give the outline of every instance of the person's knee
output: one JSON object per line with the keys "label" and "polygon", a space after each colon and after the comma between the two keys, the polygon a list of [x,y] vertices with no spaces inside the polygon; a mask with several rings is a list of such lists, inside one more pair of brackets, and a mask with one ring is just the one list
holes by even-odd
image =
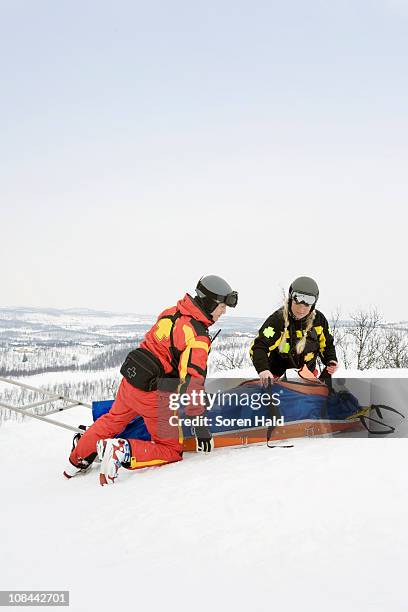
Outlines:
{"label": "person's knee", "polygon": [[104,438],[112,437],[122,432],[125,428],[129,421],[129,420],[121,418],[120,416],[111,415],[108,413],[99,418],[95,421],[92,427],[94,433],[99,435]]}

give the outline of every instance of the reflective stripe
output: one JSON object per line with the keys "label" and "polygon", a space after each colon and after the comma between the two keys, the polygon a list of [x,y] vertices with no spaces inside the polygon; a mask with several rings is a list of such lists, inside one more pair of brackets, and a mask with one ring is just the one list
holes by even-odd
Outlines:
{"label": "reflective stripe", "polygon": [[184,380],[187,374],[188,368],[188,363],[190,355],[192,349],[200,349],[205,350],[208,354],[210,346],[204,341],[197,340],[191,327],[187,325],[183,325],[183,330],[186,341],[186,347],[181,355],[180,360],[180,378]]}
{"label": "reflective stripe", "polygon": [[193,339],[194,341],[195,335],[193,329],[188,325],[183,325],[183,330],[185,341],[186,347]]}
{"label": "reflective stripe", "polygon": [[183,325],[183,330],[186,344],[186,348],[189,347],[192,349],[196,348],[205,350],[208,354],[210,348],[208,344],[204,341],[200,340],[196,340],[196,337],[191,327],[187,325]]}
{"label": "reflective stripe", "polygon": [[145,467],[163,464],[168,462],[169,461],[158,459],[153,460],[142,462],[144,461],[137,461],[135,457],[131,457],[131,469]]}
{"label": "reflective stripe", "polygon": [[185,380],[187,373],[188,366],[188,362],[191,350],[190,347],[186,347],[186,348],[183,352],[180,359],[180,372],[179,370],[180,378],[181,380]]}
{"label": "reflective stripe", "polygon": [[323,327],[321,326],[315,326],[315,329],[319,337],[319,348],[320,352],[323,356],[326,345],[326,339],[325,335],[323,331]]}
{"label": "reflective stripe", "polygon": [[206,351],[208,354],[210,348],[206,342],[202,341],[195,341],[191,343],[190,344],[191,348],[194,349],[202,349]]}
{"label": "reflective stripe", "polygon": [[283,332],[282,332],[279,337],[274,344],[269,347],[268,356],[269,356],[272,351],[278,346],[282,338]]}

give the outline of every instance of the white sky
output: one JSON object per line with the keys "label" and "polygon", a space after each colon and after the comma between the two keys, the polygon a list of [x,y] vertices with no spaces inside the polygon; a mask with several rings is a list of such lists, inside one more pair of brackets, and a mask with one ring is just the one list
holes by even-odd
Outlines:
{"label": "white sky", "polygon": [[205,273],[222,274],[241,294],[236,315],[266,316],[280,301],[281,289],[298,275],[313,275],[321,287],[320,307],[327,315],[339,305],[344,316],[359,307],[377,306],[388,319],[408,319],[407,259],[408,147],[408,8],[399,1],[263,2],[222,0],[201,2],[129,1],[35,2],[14,0],[0,2],[0,66],[3,85],[0,100],[0,180],[2,276],[0,306],[16,305],[89,308],[155,313],[172,304]]}

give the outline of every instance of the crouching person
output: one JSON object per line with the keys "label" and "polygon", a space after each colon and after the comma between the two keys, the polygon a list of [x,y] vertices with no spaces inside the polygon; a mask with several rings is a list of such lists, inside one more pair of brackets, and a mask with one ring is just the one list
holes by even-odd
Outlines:
{"label": "crouching person", "polygon": [[[224,279],[210,274],[201,278],[197,285],[195,298],[187,294],[173,307],[165,310],[160,314],[156,323],[146,334],[140,346],[129,354],[121,369],[123,377],[114,403],[109,411],[94,422],[79,439],[72,451],[64,475],[68,478],[87,470],[98,454],[101,461],[100,481],[102,485],[114,482],[121,466],[131,469],[160,465],[181,460],[183,447],[181,427],[170,426],[169,419],[171,415],[168,404],[164,408],[163,399],[167,393],[158,390],[158,382],[162,381],[164,386],[180,378],[178,393],[186,393],[204,388],[210,343],[208,328],[224,314],[227,306],[236,307],[238,296]],[[141,416],[151,437],[151,441],[115,438],[137,416]],[[197,451],[209,452],[214,448],[211,433],[206,426],[195,427]],[[192,405],[186,409],[187,416],[196,416],[203,413],[205,407]]]}
{"label": "crouching person", "polygon": [[250,356],[263,384],[267,384],[285,373],[287,369],[294,368],[300,370],[306,368],[313,375],[317,375],[316,363],[318,356],[325,366],[326,371],[330,376],[337,370],[337,358],[333,338],[326,317],[316,307],[319,295],[318,284],[311,277],[299,277],[293,281],[290,286],[288,296],[285,300],[283,306],[270,315],[263,324],[250,349]]}

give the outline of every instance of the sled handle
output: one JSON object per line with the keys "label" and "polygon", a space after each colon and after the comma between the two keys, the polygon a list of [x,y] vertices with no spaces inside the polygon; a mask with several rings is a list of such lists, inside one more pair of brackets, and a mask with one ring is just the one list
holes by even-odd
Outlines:
{"label": "sled handle", "polygon": [[[363,426],[370,434],[375,435],[384,435],[391,434],[395,432],[395,427],[380,421],[371,417],[364,416],[360,416],[359,419]],[[381,426],[385,428],[383,431],[374,431],[367,425],[366,420],[373,423],[376,423]]]}
{"label": "sled handle", "polygon": [[402,413],[395,409],[389,406],[380,404],[378,405],[374,405],[374,404],[370,407],[375,410],[379,418],[383,418],[381,413],[381,409],[384,410],[392,412],[396,414],[397,414],[403,418],[406,416],[402,414]]}

